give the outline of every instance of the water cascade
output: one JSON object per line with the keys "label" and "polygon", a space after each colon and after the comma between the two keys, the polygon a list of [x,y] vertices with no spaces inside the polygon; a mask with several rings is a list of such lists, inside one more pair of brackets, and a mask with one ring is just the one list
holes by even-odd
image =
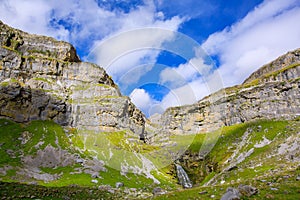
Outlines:
{"label": "water cascade", "polygon": [[192,186],[192,184],[186,172],[185,171],[180,165],[176,164],[175,163],[177,174],[177,175],[179,182],[182,186],[184,188],[191,188]]}

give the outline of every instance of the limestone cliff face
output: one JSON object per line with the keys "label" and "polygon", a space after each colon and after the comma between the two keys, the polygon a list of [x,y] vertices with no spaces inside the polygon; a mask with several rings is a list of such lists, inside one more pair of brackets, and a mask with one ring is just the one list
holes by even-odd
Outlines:
{"label": "limestone cliff face", "polygon": [[[41,119],[43,120],[50,119],[62,125],[107,132],[127,129],[144,137],[145,117],[131,102],[129,98],[121,95],[118,88],[102,68],[93,64],[80,61],[73,46],[65,42],[58,41],[48,37],[28,34],[10,27],[0,22],[0,116],[12,119],[18,122],[27,122],[31,120]],[[155,127],[155,132],[187,134],[212,131],[224,126],[262,118],[291,118],[300,114],[300,94],[299,90],[300,62],[300,48],[280,57],[252,74],[243,84],[220,91],[205,98],[193,105],[170,108],[156,122],[160,125]]]}
{"label": "limestone cliff face", "polygon": [[0,22],[0,116],[12,119],[18,122],[26,122],[39,119],[44,120],[53,120],[61,125],[100,131],[117,131],[123,129],[130,130],[137,134],[143,135],[144,129],[145,117],[131,102],[129,98],[121,95],[118,88],[102,68],[94,64],[81,62],[77,55],[74,47],[68,43],[54,40],[53,38],[43,36],[33,35],[14,29]]}
{"label": "limestone cliff face", "polygon": [[231,125],[262,118],[267,119],[278,119],[282,118],[289,119],[300,115],[300,49],[299,49],[282,56],[255,72],[241,85],[235,86],[218,92],[207,97],[192,105],[171,108],[167,109],[159,121],[163,128],[163,132],[169,132],[181,134],[188,134],[213,131],[223,126]]}
{"label": "limestone cliff face", "polygon": [[[297,49],[277,58],[277,59],[270,63],[265,65],[250,75],[244,82],[244,84],[250,83],[255,80],[257,79],[261,79],[269,82],[272,81],[286,80],[293,79],[299,77],[299,69],[298,67],[298,72],[294,65],[292,64],[296,65],[300,64],[300,49]],[[271,76],[275,71],[279,72],[276,74],[278,76]],[[290,65],[290,69],[288,70],[284,69]]]}

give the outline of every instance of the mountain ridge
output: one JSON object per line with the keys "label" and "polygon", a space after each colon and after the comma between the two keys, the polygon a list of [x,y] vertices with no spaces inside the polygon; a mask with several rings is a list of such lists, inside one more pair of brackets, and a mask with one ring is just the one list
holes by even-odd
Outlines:
{"label": "mountain ridge", "polygon": [[[213,131],[223,126],[231,125],[257,119],[266,118],[270,119],[291,118],[296,117],[300,115],[299,87],[300,65],[300,55],[299,57],[300,48],[289,52],[266,65],[251,75],[243,84],[225,88],[202,99],[194,104],[169,108],[161,115],[161,119],[155,119],[164,127],[164,131],[176,131],[181,134],[188,134]],[[268,100],[268,105],[258,105],[263,103],[262,99]],[[274,65],[281,62],[280,66]],[[251,114],[246,112],[252,110]],[[269,67],[273,69],[268,71]]]}

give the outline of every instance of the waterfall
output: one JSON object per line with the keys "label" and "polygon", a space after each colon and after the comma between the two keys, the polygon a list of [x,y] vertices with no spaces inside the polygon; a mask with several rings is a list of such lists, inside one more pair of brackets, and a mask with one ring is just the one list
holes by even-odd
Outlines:
{"label": "waterfall", "polygon": [[176,164],[175,163],[177,174],[177,175],[179,182],[182,186],[184,188],[191,188],[192,186],[192,184],[186,172],[185,171],[180,165]]}

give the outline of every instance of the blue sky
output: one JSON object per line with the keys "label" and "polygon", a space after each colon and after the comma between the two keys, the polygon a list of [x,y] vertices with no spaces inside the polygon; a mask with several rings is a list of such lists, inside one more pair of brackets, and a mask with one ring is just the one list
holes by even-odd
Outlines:
{"label": "blue sky", "polygon": [[229,1],[221,0],[187,0],[183,1],[163,0],[63,0],[59,1],[37,0],[0,0],[0,20],[12,26],[31,33],[46,35],[70,42],[76,47],[78,53],[82,60],[95,62],[107,70],[107,71],[119,85],[123,94],[131,97],[132,101],[148,116],[164,110],[168,107],[194,103],[210,93],[224,87],[239,84],[254,71],[264,64],[289,51],[300,47],[300,4],[300,0],[255,0],[243,1],[233,0]]}

